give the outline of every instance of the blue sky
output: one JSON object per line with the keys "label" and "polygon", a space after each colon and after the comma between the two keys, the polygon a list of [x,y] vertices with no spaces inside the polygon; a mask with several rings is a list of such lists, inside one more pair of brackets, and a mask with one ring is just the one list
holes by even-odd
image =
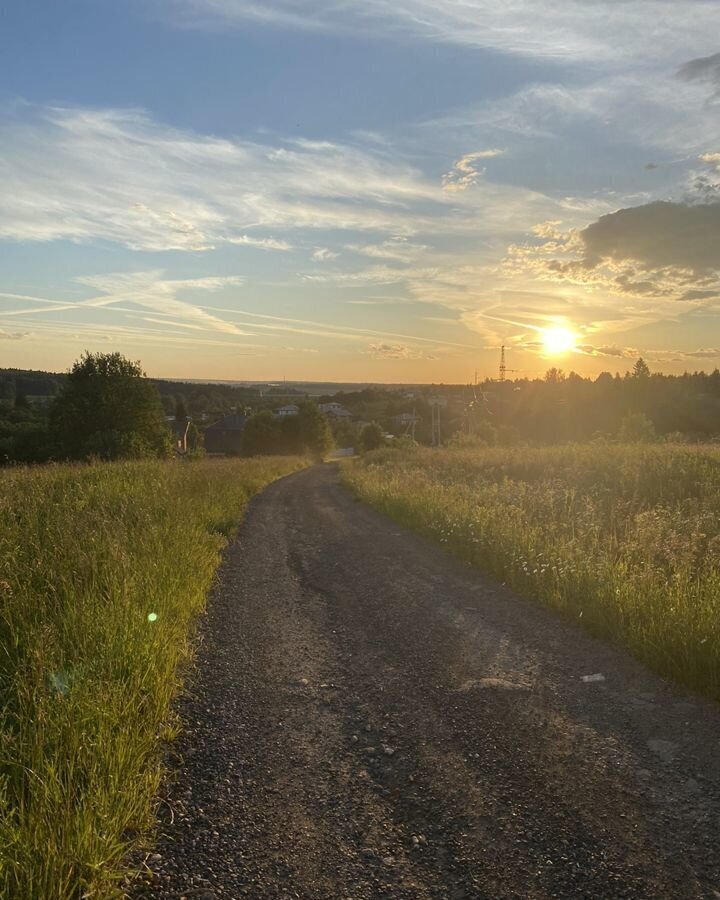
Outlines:
{"label": "blue sky", "polygon": [[[122,5],[105,0],[28,0],[0,9],[0,365],[64,369],[85,349],[116,349],[143,362],[150,374],[194,378],[468,381],[474,372],[494,374],[502,343],[523,375],[534,376],[554,364],[589,374],[628,368],[641,353],[655,370],[714,368],[720,354],[720,202],[720,7],[715,1],[571,0],[561,8],[535,0],[397,1],[348,5],[330,0],[132,0]],[[571,331],[574,346],[564,354],[548,354],[547,329]]]}

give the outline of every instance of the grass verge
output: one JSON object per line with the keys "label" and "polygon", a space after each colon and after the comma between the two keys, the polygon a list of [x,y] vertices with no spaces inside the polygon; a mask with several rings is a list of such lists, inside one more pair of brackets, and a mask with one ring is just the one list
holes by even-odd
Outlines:
{"label": "grass verge", "polygon": [[270,482],[305,465],[304,459],[267,458],[255,460],[207,460],[187,464],[158,462],[49,467],[0,471],[0,896],[5,900],[72,900],[116,897],[124,858],[146,838],[152,825],[152,803],[161,778],[160,746],[175,730],[170,703],[178,687],[178,665],[189,656],[192,624],[202,610],[225,544],[241,519],[247,500]]}
{"label": "grass verge", "polygon": [[442,543],[452,552],[520,592],[578,619],[593,633],[623,642],[655,670],[715,699],[720,699],[720,450],[717,446],[647,445],[578,445],[532,449],[514,449],[378,451],[345,468],[345,481],[359,497],[400,522]]}

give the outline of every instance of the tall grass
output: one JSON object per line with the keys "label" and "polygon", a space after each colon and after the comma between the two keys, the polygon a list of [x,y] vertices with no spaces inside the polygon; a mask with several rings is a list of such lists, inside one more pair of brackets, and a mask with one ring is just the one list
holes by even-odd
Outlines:
{"label": "tall grass", "polygon": [[578,445],[533,449],[512,449],[380,451],[346,469],[345,479],[358,495],[385,513],[446,545],[452,552],[524,593],[579,620],[594,633],[622,641],[655,670],[720,700],[720,447],[669,445]]}
{"label": "tall grass", "polygon": [[152,823],[152,802],[161,777],[160,745],[175,729],[170,703],[178,684],[178,665],[189,656],[191,624],[201,610],[228,537],[239,522],[248,498],[271,481],[304,465],[302,460],[279,458],[241,461],[200,461],[189,464],[152,462],[0,471],[0,896],[5,900],[71,900],[115,897],[124,857],[144,839]]}

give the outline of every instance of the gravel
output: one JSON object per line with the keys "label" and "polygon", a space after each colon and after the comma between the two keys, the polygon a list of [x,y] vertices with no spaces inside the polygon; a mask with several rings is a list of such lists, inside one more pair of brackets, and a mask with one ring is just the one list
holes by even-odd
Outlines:
{"label": "gravel", "polygon": [[[160,839],[131,895],[135,898],[362,900],[373,898],[459,900],[555,898],[604,900],[720,898],[720,714],[714,705],[682,694],[616,648],[591,638],[557,615],[530,604],[357,502],[339,484],[334,466],[319,466],[278,481],[251,503],[244,525],[227,554],[203,627],[195,671],[178,706],[186,727],[172,751],[176,775],[159,804]],[[581,680],[599,673],[605,680]]]}

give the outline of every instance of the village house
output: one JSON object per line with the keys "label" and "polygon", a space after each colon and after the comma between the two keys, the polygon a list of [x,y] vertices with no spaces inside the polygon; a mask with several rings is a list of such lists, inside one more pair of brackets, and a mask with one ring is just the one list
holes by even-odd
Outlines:
{"label": "village house", "polygon": [[319,410],[324,414],[330,418],[341,419],[345,419],[352,418],[352,414],[339,403],[335,401],[333,401],[326,403],[322,403],[318,405]]}
{"label": "village house", "polygon": [[204,443],[206,452],[212,454],[236,455],[241,453],[243,435],[246,419],[244,415],[235,413],[224,417],[206,428],[204,434]]}
{"label": "village house", "polygon": [[299,407],[294,404],[290,404],[285,406],[281,407],[275,411],[274,415],[279,417],[296,416],[299,414]]}

